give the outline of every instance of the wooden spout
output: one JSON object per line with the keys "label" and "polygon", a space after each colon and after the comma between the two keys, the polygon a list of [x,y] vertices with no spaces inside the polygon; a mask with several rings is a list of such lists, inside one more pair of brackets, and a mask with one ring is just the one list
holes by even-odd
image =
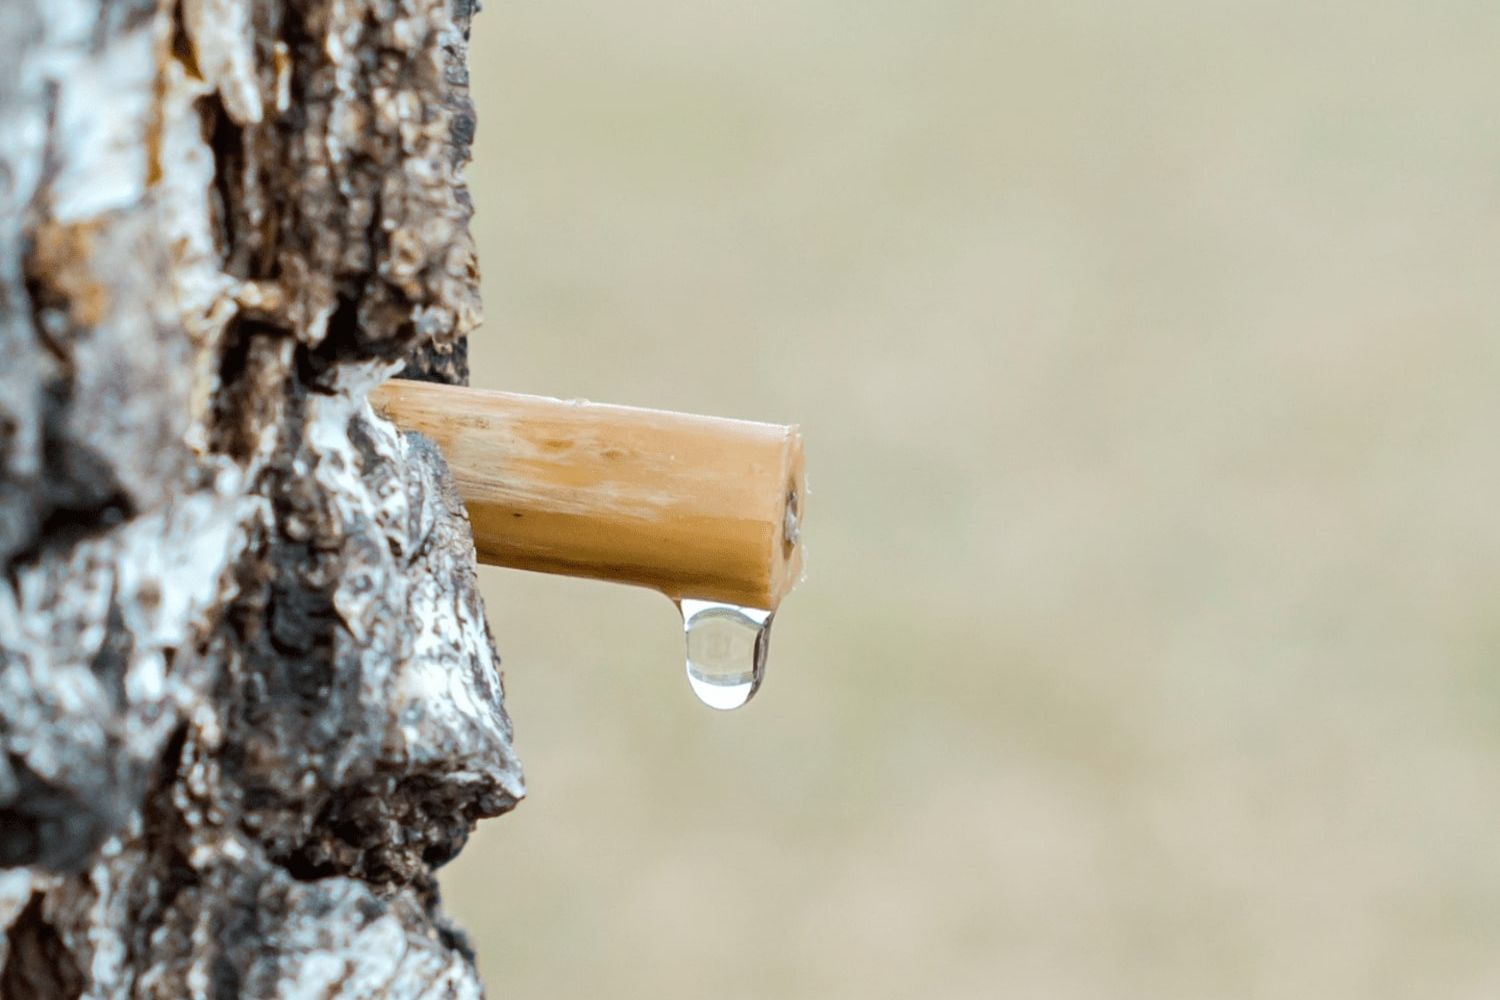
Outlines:
{"label": "wooden spout", "polygon": [[806,503],[802,436],[795,427],[398,380],[393,380],[371,393],[372,405],[398,425],[431,438],[446,456],[471,520],[478,558],[484,563],[652,587],[675,600],[700,598],[773,611],[801,577],[800,524]]}

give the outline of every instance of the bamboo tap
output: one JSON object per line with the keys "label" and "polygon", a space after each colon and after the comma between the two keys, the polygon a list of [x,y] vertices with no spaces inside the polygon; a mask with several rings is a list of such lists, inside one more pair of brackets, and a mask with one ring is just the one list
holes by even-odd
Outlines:
{"label": "bamboo tap", "polygon": [[633,584],[657,589],[675,600],[698,598],[773,611],[801,577],[800,533],[805,493],[803,442],[795,427],[398,380],[393,380],[372,392],[372,405],[402,427],[431,437],[446,457],[470,516],[478,559],[487,564]]}

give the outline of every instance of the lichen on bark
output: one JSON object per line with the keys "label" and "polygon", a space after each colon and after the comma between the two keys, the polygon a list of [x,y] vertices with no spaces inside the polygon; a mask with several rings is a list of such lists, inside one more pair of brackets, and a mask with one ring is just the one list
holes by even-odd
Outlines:
{"label": "lichen on bark", "polygon": [[463,382],[466,338],[478,321],[477,277],[462,173],[474,127],[464,62],[469,10],[466,0],[145,0],[11,0],[0,16],[0,997],[477,996],[480,988],[463,935],[443,919],[432,870],[460,850],[476,819],[505,812],[524,794],[492,642],[477,591],[467,522],[437,451],[374,415],[364,395],[391,374]]}

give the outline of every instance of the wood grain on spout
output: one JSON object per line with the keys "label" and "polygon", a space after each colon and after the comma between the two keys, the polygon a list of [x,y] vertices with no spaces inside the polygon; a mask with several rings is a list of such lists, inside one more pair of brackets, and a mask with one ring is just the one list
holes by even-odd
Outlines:
{"label": "wood grain on spout", "polygon": [[789,496],[800,515],[805,505],[802,441],[795,427],[396,380],[372,392],[372,404],[399,425],[430,437],[445,455],[469,513],[479,559],[485,563],[652,587],[674,599],[693,598],[774,609],[801,576],[799,539],[785,537]]}

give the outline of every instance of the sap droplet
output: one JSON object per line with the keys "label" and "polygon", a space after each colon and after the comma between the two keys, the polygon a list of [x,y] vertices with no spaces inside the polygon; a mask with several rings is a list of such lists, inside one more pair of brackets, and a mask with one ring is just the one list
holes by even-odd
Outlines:
{"label": "sap droplet", "polygon": [[772,615],[769,611],[716,602],[684,600],[678,604],[683,616],[686,641],[686,672],[693,691],[704,704],[719,710],[734,710],[748,702],[760,686],[764,673]]}

